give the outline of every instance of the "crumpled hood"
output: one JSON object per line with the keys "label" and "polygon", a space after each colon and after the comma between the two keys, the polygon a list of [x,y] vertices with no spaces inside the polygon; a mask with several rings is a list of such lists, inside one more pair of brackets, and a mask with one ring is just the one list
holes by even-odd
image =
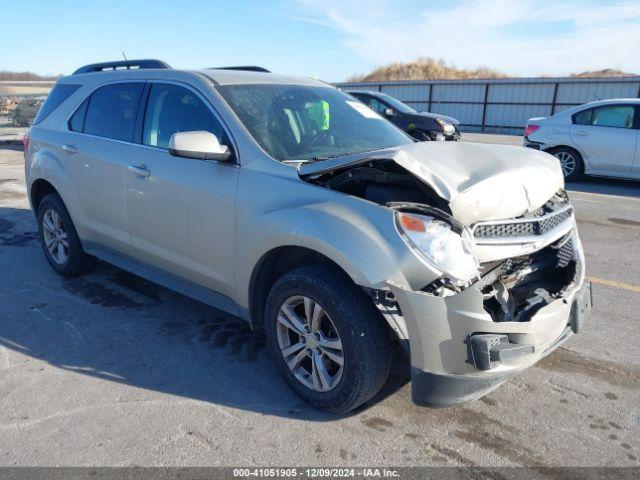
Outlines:
{"label": "crumpled hood", "polygon": [[564,180],[559,162],[556,158],[546,153],[522,147],[461,142],[419,142],[394,149],[394,154],[387,156],[430,186],[444,199],[448,201],[454,217],[466,226],[477,222],[513,218],[538,209],[560,189],[564,187]]}

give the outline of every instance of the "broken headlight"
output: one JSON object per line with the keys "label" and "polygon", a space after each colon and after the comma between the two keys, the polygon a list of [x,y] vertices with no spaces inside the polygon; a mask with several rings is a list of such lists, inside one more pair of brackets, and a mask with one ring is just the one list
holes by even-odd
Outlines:
{"label": "broken headlight", "polygon": [[465,227],[456,232],[452,225],[441,219],[421,214],[396,211],[396,221],[399,230],[406,243],[423,259],[431,266],[445,275],[449,276],[454,284],[465,284],[479,276],[478,263],[473,253],[473,245],[469,231]]}

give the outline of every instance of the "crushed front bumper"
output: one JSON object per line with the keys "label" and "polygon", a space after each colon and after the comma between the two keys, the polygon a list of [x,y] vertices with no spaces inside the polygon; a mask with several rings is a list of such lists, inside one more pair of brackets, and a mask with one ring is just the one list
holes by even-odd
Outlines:
{"label": "crushed front bumper", "polygon": [[[589,314],[591,307],[591,285],[582,278],[561,297],[541,308],[527,321],[509,321],[497,322],[484,310],[482,291],[472,286],[460,293],[446,297],[439,297],[422,292],[409,290],[394,284],[389,284],[404,318],[410,348],[412,372],[412,394],[414,402],[420,405],[439,407],[454,405],[479,398],[497,387],[509,378],[529,367],[561,345],[570,336],[579,330]],[[479,335],[491,340],[484,349],[473,347],[472,338]],[[496,355],[498,340],[502,341],[501,347],[506,350],[512,349],[512,353]],[[478,358],[482,354],[489,355],[484,365]]]}

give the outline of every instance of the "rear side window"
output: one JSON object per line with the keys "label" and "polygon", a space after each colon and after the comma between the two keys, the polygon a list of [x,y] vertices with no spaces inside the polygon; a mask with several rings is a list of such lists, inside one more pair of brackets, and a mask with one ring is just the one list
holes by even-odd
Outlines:
{"label": "rear side window", "polygon": [[573,118],[574,122],[574,124],[583,125],[591,125],[592,119],[592,114],[593,110],[592,109],[588,109],[575,114]]}
{"label": "rear side window", "polygon": [[84,133],[117,140],[132,142],[137,111],[144,84],[140,83],[119,83],[102,87],[94,92],[91,96],[88,105],[84,123]]}
{"label": "rear side window", "polygon": [[90,99],[86,99],[73,115],[69,121],[69,130],[76,132],[83,132],[84,128],[84,123],[86,115],[87,107]]}
{"label": "rear side window", "polygon": [[71,95],[81,86],[77,85],[61,84],[56,84],[39,110],[33,121],[34,125],[41,122],[47,117]]}

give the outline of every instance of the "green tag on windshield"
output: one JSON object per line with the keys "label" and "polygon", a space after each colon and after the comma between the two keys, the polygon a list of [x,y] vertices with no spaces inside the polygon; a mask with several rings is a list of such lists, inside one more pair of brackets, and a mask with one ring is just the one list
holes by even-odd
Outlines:
{"label": "green tag on windshield", "polygon": [[308,114],[309,118],[315,125],[319,130],[323,131],[327,131],[330,127],[330,117],[329,106],[328,102],[322,100],[312,104],[308,108]]}

